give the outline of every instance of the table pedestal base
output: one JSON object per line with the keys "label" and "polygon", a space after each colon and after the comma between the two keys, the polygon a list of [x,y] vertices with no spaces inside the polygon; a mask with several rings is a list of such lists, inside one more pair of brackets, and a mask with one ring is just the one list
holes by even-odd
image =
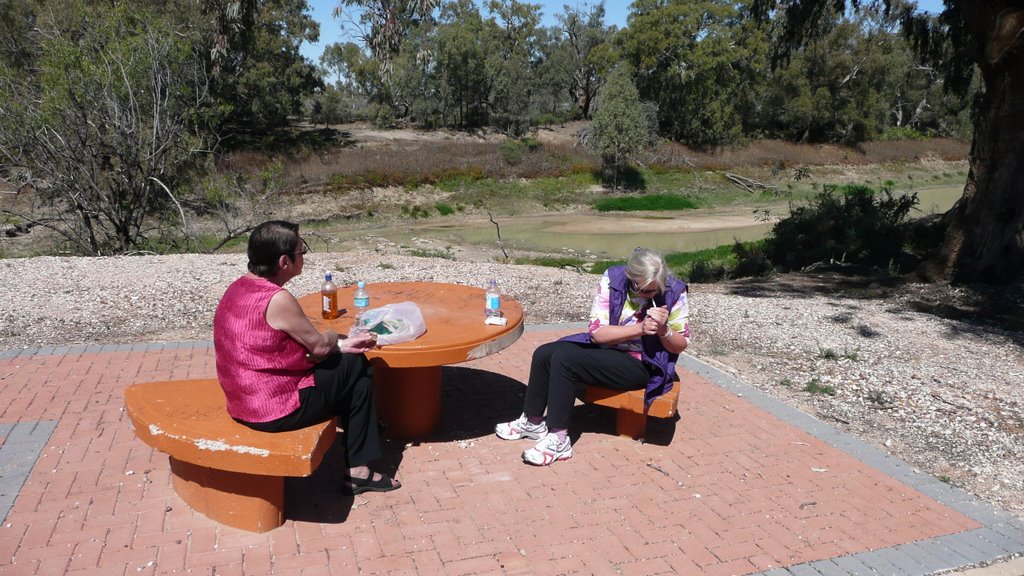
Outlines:
{"label": "table pedestal base", "polygon": [[378,415],[387,427],[389,435],[396,438],[407,439],[421,438],[430,434],[436,427],[440,418],[441,390],[441,367],[397,368],[375,365],[373,369],[374,373],[375,394]]}

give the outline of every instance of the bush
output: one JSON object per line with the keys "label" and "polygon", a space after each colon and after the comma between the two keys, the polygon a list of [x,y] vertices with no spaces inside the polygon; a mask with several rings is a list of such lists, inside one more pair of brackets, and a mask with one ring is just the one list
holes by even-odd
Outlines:
{"label": "bush", "polygon": [[718,282],[724,279],[727,274],[726,266],[723,264],[701,259],[694,262],[686,276],[689,282],[706,283]]}
{"label": "bush", "polygon": [[521,163],[527,147],[520,140],[507,140],[501,144],[500,149],[501,154],[504,159],[509,165],[516,166]]}
{"label": "bush", "polygon": [[799,269],[817,262],[840,261],[864,265],[884,265],[902,252],[906,233],[903,224],[909,212],[918,202],[916,194],[895,197],[888,188],[879,193],[865,186],[850,185],[841,187],[827,186],[812,199],[808,205],[794,208],[789,216],[781,220],[773,227],[765,246],[765,252],[773,263],[787,270]]}
{"label": "bush", "polygon": [[733,246],[733,252],[736,258],[736,264],[730,271],[729,275],[734,278],[768,276],[773,270],[773,266],[764,249],[764,241],[752,242],[742,242],[736,241]]}

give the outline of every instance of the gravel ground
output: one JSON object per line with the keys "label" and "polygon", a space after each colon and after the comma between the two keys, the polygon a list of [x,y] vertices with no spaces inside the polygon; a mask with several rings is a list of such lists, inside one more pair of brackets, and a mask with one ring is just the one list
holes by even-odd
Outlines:
{"label": "gravel ground", "polygon": [[[976,294],[944,286],[910,285],[888,289],[870,286],[850,290],[785,277],[769,281],[691,286],[691,307],[695,338],[690,351],[742,380],[884,450],[937,477],[944,478],[1000,508],[1024,517],[1024,335],[992,322],[950,304],[975,302]],[[244,254],[88,258],[45,257],[0,261],[0,350],[81,344],[210,339],[213,309],[225,287],[246,269]],[[584,321],[596,279],[583,273],[549,268],[400,256],[383,247],[355,252],[308,255],[305,273],[287,286],[296,295],[318,290],[321,270],[332,269],[339,284],[396,280],[437,281],[483,286],[489,278],[498,278],[502,291],[523,304],[528,324]],[[1021,307],[1020,300],[1003,305]]]}

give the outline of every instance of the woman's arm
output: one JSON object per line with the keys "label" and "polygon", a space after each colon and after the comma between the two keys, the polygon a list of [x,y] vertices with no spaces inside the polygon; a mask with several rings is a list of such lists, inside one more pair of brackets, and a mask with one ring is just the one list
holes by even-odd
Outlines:
{"label": "woman's arm", "polygon": [[608,345],[614,345],[626,341],[635,340],[643,335],[654,334],[653,330],[644,326],[641,322],[636,324],[611,326],[611,325],[601,326],[590,333],[591,341],[597,344]]}
{"label": "woman's arm", "polygon": [[285,332],[308,350],[310,355],[317,358],[326,356],[337,351],[338,334],[330,329],[323,333],[319,332],[304,314],[298,302],[288,290],[280,290],[271,299],[266,310],[266,320],[271,327]]}
{"label": "woman's arm", "polygon": [[670,312],[666,307],[656,307],[649,310],[644,321],[645,325],[649,322],[653,325],[654,333],[658,335],[661,344],[664,349],[673,354],[679,354],[687,348],[689,339],[689,325],[688,318],[689,314],[688,299],[686,292],[682,292]]}

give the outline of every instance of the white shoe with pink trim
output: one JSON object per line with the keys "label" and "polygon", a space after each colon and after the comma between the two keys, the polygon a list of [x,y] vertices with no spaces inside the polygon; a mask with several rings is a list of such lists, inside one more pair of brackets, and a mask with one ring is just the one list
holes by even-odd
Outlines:
{"label": "white shoe with pink trim", "polygon": [[516,420],[509,422],[496,425],[495,430],[497,436],[506,440],[516,440],[524,438],[538,440],[544,437],[548,431],[545,423],[531,424],[528,420],[524,413]]}
{"label": "white shoe with pink trim", "polygon": [[539,440],[535,446],[523,452],[522,456],[525,463],[540,466],[546,466],[551,464],[556,461],[568,459],[572,457],[572,448],[571,443],[568,437],[560,441],[557,434],[549,433]]}

